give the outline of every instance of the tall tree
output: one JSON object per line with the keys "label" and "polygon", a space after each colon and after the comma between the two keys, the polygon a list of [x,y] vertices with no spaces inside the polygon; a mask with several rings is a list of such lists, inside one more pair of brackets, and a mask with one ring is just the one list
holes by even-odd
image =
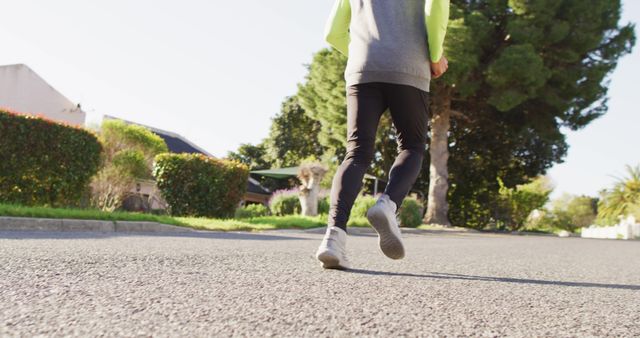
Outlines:
{"label": "tall tree", "polygon": [[306,158],[310,156],[321,157],[324,150],[322,144],[318,140],[318,136],[321,132],[322,126],[320,122],[309,117],[301,106],[297,96],[291,96],[286,98],[282,104],[281,111],[272,120],[269,136],[265,140],[265,159],[275,167],[281,167],[298,166]]}
{"label": "tall tree", "polygon": [[226,158],[238,161],[245,164],[252,170],[267,169],[271,167],[271,163],[266,160],[266,149],[264,141],[256,145],[245,143],[241,144],[236,151],[228,151]]}
{"label": "tall tree", "polygon": [[[448,224],[448,205],[446,200],[449,174],[446,169],[450,139],[450,119],[473,120],[484,113],[508,112],[520,120],[521,124],[518,129],[524,138],[528,135],[545,143],[552,143],[561,138],[560,127],[579,129],[606,112],[607,75],[614,69],[619,58],[630,51],[635,42],[634,25],[619,26],[621,8],[620,1],[603,0],[586,2],[577,0],[452,0],[452,17],[445,46],[446,53],[450,60],[450,70],[436,86],[432,108],[433,116],[430,149],[431,173],[428,210],[424,221],[428,223]],[[554,162],[541,168],[540,175]],[[567,147],[555,142],[560,149]]]}

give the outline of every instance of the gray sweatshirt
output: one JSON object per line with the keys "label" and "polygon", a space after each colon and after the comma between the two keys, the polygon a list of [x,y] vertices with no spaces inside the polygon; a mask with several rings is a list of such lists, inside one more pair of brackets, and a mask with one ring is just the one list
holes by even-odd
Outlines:
{"label": "gray sweatshirt", "polygon": [[425,0],[350,0],[351,11],[349,54],[345,75],[346,85],[369,82],[388,82],[413,86],[428,92],[431,76],[429,55],[425,22]]}

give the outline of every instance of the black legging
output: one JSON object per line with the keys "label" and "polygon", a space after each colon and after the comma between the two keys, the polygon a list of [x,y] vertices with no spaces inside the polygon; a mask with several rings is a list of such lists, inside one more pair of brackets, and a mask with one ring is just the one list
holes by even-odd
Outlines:
{"label": "black legging", "polygon": [[428,103],[428,93],[412,86],[380,82],[371,82],[358,84],[347,87],[347,152],[333,179],[330,198],[330,206],[328,224],[339,227],[346,231],[346,225],[354,202],[362,186],[363,177],[374,157],[376,131],[381,115],[389,108],[397,136],[399,153],[390,171],[388,183],[384,191],[399,208],[418,176],[426,148],[426,140],[429,116]]}

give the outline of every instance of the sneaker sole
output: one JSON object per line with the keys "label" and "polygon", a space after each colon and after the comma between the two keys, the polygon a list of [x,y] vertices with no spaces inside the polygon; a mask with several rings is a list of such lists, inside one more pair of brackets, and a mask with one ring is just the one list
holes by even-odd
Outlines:
{"label": "sneaker sole", "polygon": [[390,222],[384,212],[373,206],[367,213],[367,218],[374,229],[378,233],[380,250],[388,257],[392,259],[401,259],[404,257],[405,253],[404,247],[401,238],[397,237],[390,229]]}
{"label": "sneaker sole", "polygon": [[324,252],[317,255],[316,258],[321,262],[321,266],[326,269],[348,269],[348,267],[340,264],[340,262],[339,258],[328,252]]}

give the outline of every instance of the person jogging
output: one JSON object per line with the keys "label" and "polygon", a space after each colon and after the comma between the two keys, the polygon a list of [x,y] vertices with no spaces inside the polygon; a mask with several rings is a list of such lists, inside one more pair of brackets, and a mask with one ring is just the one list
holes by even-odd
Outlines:
{"label": "person jogging", "polygon": [[449,63],[443,53],[443,45],[449,14],[449,0],[336,0],[325,28],[325,40],[333,47],[349,58],[345,71],[347,114],[347,152],[332,181],[327,229],[316,255],[323,268],[350,268],[346,254],[347,222],[354,202],[362,186],[363,177],[374,157],[375,136],[381,115],[389,108],[396,133],[399,152],[390,170],[387,187],[367,213],[367,218],[378,234],[380,250],[390,259],[402,259],[405,254],[397,219],[398,208],[416,180],[421,168],[425,150],[430,113],[428,106],[430,81],[446,72]]}

